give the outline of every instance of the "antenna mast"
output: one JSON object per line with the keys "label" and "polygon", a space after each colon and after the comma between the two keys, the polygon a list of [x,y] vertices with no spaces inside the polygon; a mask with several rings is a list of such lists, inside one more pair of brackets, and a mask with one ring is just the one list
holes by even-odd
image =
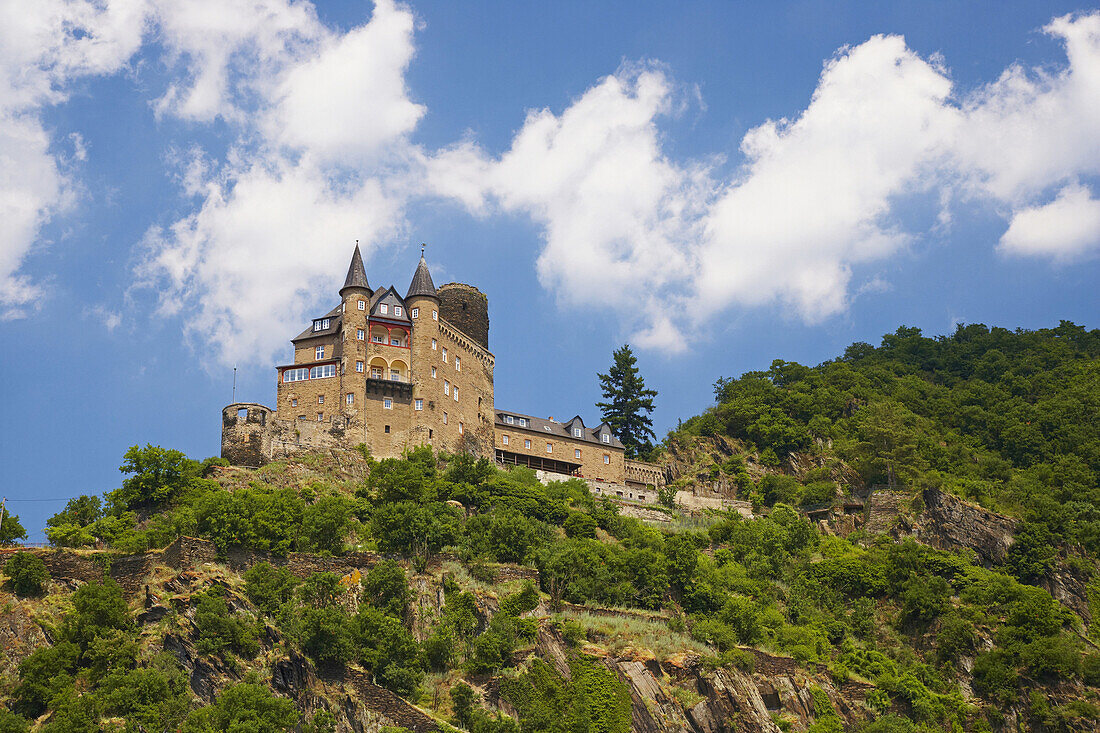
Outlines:
{"label": "antenna mast", "polygon": [[235,403],[236,378],[237,374],[237,368],[236,365],[233,369],[233,380],[232,399],[232,403]]}

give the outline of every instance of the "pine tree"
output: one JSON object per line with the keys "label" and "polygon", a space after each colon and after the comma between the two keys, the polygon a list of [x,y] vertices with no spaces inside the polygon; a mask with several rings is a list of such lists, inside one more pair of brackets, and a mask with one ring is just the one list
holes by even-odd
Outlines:
{"label": "pine tree", "polygon": [[636,365],[637,361],[628,344],[613,352],[613,363],[607,374],[598,374],[604,399],[609,401],[596,403],[597,408],[601,410],[603,418],[625,447],[627,456],[634,457],[652,449],[652,440],[656,437],[652,427],[652,421],[648,414],[654,410],[653,398],[657,395],[656,390],[647,389]]}

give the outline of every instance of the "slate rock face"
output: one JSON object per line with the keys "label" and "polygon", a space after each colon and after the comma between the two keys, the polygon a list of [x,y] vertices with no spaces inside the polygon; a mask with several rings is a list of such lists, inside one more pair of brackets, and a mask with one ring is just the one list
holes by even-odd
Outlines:
{"label": "slate rock face", "polygon": [[915,519],[914,535],[922,542],[936,548],[949,551],[972,549],[986,566],[1000,564],[1005,560],[1012,544],[1017,523],[1014,519],[978,507],[936,489],[928,489],[923,492],[925,510]]}

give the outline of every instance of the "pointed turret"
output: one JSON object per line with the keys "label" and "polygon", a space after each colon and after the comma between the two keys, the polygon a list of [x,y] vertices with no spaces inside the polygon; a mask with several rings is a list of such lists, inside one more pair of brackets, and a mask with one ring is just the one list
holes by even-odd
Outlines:
{"label": "pointed turret", "polygon": [[339,292],[342,297],[348,288],[359,288],[367,290],[369,293],[370,290],[359,246],[357,241],[347,275],[343,286]]}
{"label": "pointed turret", "polygon": [[425,258],[422,254],[412,280],[406,296],[406,300],[415,297],[429,297],[438,299],[438,295],[428,268]]}

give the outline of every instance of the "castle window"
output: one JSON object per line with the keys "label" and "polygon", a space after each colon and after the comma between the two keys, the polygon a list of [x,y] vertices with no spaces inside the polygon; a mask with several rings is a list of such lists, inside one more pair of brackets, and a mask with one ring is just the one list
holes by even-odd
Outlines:
{"label": "castle window", "polygon": [[365,339],[365,333],[364,329],[357,329],[357,339],[361,341]]}
{"label": "castle window", "polygon": [[390,377],[391,381],[400,381],[401,375],[400,371],[396,369],[391,369],[390,373]]}
{"label": "castle window", "polygon": [[433,350],[437,350],[438,346],[437,341],[434,337],[431,341],[431,347]]}
{"label": "castle window", "polygon": [[394,346],[401,346],[403,345],[400,339],[398,338],[391,337],[390,340],[390,344]]}
{"label": "castle window", "polygon": [[437,372],[436,367],[432,366],[431,369],[431,376],[433,379],[437,377]]}
{"label": "castle window", "polygon": [[388,434],[389,432],[390,434],[390,425],[385,425],[384,428],[384,432]]}
{"label": "castle window", "polygon": [[414,409],[417,411],[423,411],[423,399],[419,398],[414,400]]}
{"label": "castle window", "polygon": [[347,393],[346,396],[346,404],[350,405],[354,404],[354,394],[352,393]]}
{"label": "castle window", "polygon": [[330,324],[330,318],[325,318],[313,321],[313,331],[321,331],[329,328]]}
{"label": "castle window", "polygon": [[356,361],[356,372],[362,373],[364,370],[364,365],[363,361]]}
{"label": "castle window", "polygon": [[502,435],[502,444],[505,445],[509,445],[509,436],[507,435]]}
{"label": "castle window", "polygon": [[548,453],[552,453],[553,451],[553,444],[547,441],[546,446],[546,452]]}
{"label": "castle window", "polygon": [[314,379],[331,377],[335,377],[335,364],[327,364],[327,365],[312,367],[309,371],[309,378]]}
{"label": "castle window", "polygon": [[298,403],[298,402],[297,398],[292,398],[291,401],[291,406],[293,407],[297,407]]}
{"label": "castle window", "polygon": [[444,381],[444,391],[445,395],[450,395],[451,390],[450,389],[450,385],[449,381],[445,380]]}
{"label": "castle window", "polygon": [[418,317],[418,313],[419,309],[415,307],[411,309],[411,315],[412,319],[417,319]]}
{"label": "castle window", "polygon": [[577,427],[573,428],[573,436],[578,438],[582,437],[582,429],[580,428],[575,428]]}
{"label": "castle window", "polygon": [[317,415],[317,420],[318,422],[322,422],[324,418],[324,413],[322,412],[318,412]]}
{"label": "castle window", "polygon": [[375,379],[383,379],[383,371],[381,367],[372,367],[371,372],[371,377]]}
{"label": "castle window", "polygon": [[453,393],[454,401],[457,402],[459,401],[459,387],[456,385],[454,388]]}
{"label": "castle window", "polygon": [[460,358],[456,356],[455,361],[455,367],[456,371],[460,371],[461,370],[460,365]]}
{"label": "castle window", "polygon": [[448,413],[444,411],[443,416],[443,424],[447,424],[448,422]]}
{"label": "castle window", "polygon": [[574,451],[574,455],[576,459],[580,459],[581,457],[581,450],[579,449],[575,449]]}
{"label": "castle window", "polygon": [[604,454],[603,456],[603,460],[604,464],[610,464],[610,455],[608,454]]}
{"label": "castle window", "polygon": [[388,304],[384,303],[380,305],[380,313],[383,314],[388,314]]}
{"label": "castle window", "polygon": [[460,435],[465,433],[464,432],[464,423],[460,421],[459,426],[459,431]]}
{"label": "castle window", "polygon": [[444,347],[442,350],[442,359],[445,364],[448,360],[447,349]]}
{"label": "castle window", "polygon": [[383,405],[384,409],[392,409],[392,398],[386,397],[383,401]]}
{"label": "castle window", "polygon": [[606,433],[601,433],[601,441],[604,443],[610,443],[610,434],[605,432]]}
{"label": "castle window", "polygon": [[365,310],[365,305],[366,305],[365,301],[359,299],[358,304],[358,310],[363,311]]}
{"label": "castle window", "polygon": [[317,346],[315,350],[315,359],[323,359],[325,356],[325,346]]}
{"label": "castle window", "polygon": [[290,382],[301,381],[309,379],[309,369],[305,368],[298,368],[294,369],[288,369],[283,372],[283,382]]}
{"label": "castle window", "polygon": [[524,443],[524,448],[527,449],[531,449],[532,445],[531,440],[525,438]]}
{"label": "castle window", "polygon": [[318,395],[318,404],[324,404],[324,395]]}
{"label": "castle window", "polygon": [[435,310],[432,311],[432,316],[433,320],[438,320],[438,312]]}
{"label": "castle window", "polygon": [[399,306],[394,306],[394,315],[398,317],[402,315],[402,308]]}
{"label": "castle window", "polygon": [[371,336],[374,343],[381,343],[379,344],[385,343],[385,338],[379,334],[375,334]]}
{"label": "castle window", "polygon": [[518,421],[520,426],[525,427],[527,426],[527,420],[524,418],[519,418]]}
{"label": "castle window", "polygon": [[513,416],[508,415],[506,416],[505,417],[505,422],[508,424],[513,424],[514,420]]}

